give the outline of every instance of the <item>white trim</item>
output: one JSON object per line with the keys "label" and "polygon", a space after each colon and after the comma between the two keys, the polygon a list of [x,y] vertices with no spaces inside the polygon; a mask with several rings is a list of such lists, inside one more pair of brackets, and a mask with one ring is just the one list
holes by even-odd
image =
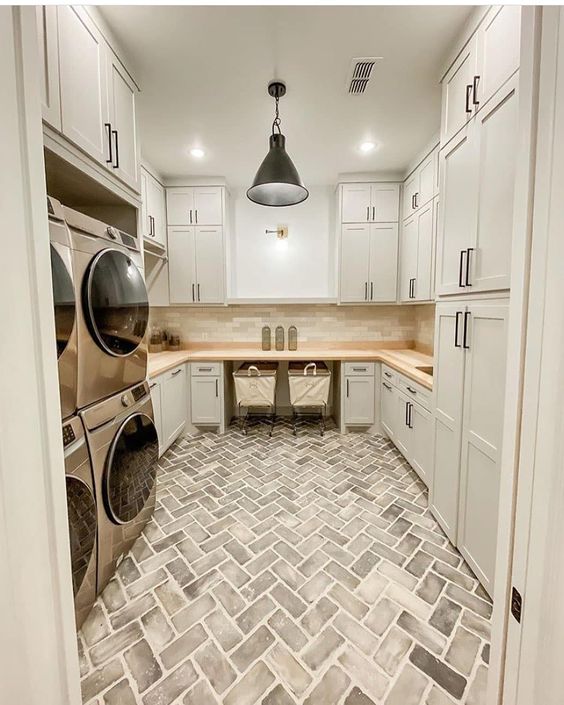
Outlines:
{"label": "white trim", "polygon": [[58,385],[43,158],[35,7],[4,7],[0,8],[0,78],[3,101],[0,141],[3,145],[3,167],[0,177],[2,200],[2,225],[10,247],[0,260],[1,318],[3,325],[0,409],[0,562],[2,566],[2,613],[0,630],[4,646],[0,663],[1,701],[29,705],[80,705],[79,673],[73,607]]}

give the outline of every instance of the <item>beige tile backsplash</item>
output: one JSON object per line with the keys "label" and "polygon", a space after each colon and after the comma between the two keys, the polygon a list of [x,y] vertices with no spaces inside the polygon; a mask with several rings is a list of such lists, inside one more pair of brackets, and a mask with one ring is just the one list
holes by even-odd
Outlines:
{"label": "beige tile backsplash", "polygon": [[225,307],[162,307],[151,309],[150,325],[158,325],[170,332],[179,334],[184,343],[220,342],[255,342],[260,345],[262,325],[270,325],[273,337],[276,325],[283,325],[287,337],[287,328],[293,324],[298,328],[298,341],[316,342],[329,340],[346,342],[363,341],[415,341],[432,348],[433,340],[434,305],[412,306],[343,306],[320,304],[291,304],[287,305],[233,305]]}

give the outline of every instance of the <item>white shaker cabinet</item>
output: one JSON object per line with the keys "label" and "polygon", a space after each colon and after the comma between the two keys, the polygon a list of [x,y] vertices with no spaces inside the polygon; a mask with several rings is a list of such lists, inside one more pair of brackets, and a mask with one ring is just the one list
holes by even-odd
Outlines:
{"label": "white shaker cabinet", "polygon": [[479,107],[473,100],[474,83],[478,81],[477,77],[478,59],[478,38],[475,33],[463,49],[446,74],[442,82],[441,146],[446,145],[455,134],[469,122]]}
{"label": "white shaker cabinet", "polygon": [[458,133],[441,152],[441,214],[437,245],[436,290],[438,295],[467,294],[508,289],[510,285],[511,242],[513,219],[513,201],[518,121],[518,76],[514,76],[496,95],[468,126]]}
{"label": "white shaker cabinet", "polygon": [[434,473],[431,491],[431,509],[450,540],[457,546],[488,592],[492,594],[493,588],[498,512],[498,503],[506,361],[508,300],[443,303],[437,305],[435,329],[434,422]]}
{"label": "white shaker cabinet", "polygon": [[186,225],[223,225],[223,186],[199,187],[172,187],[167,189],[167,217],[169,226]]}
{"label": "white shaker cabinet", "polygon": [[435,209],[434,202],[430,201],[409,218],[405,220],[402,227],[400,247],[401,251],[400,268],[400,297],[402,301],[426,301],[432,298],[433,270],[432,272],[433,259],[435,220]]}
{"label": "white shaker cabinet", "polygon": [[59,86],[59,55],[57,21],[57,8],[54,4],[47,6],[36,6],[37,33],[39,44],[38,56],[39,60],[39,79],[41,96],[42,114],[43,120],[57,130],[61,131],[61,112]]}
{"label": "white shaker cabinet", "polygon": [[108,119],[111,138],[110,144],[111,161],[109,165],[114,171],[116,176],[139,192],[139,185],[138,145],[136,123],[136,100],[137,88],[129,75],[117,57],[108,48],[107,56],[108,75],[107,79],[108,93]]}
{"label": "white shaker cabinet", "polygon": [[398,228],[397,223],[375,223],[365,225],[357,224],[343,225],[341,232],[340,259],[340,302],[345,303],[367,303],[392,302],[396,300],[397,292]]}
{"label": "white shaker cabinet", "polygon": [[159,445],[159,456],[164,452],[163,440],[164,441],[162,420],[161,385],[161,377],[157,377],[149,381],[149,387],[150,391],[154,417],[154,423],[157,430]]}
{"label": "white shaker cabinet", "polygon": [[344,380],[345,384],[344,415],[344,420],[345,426],[369,426],[373,424],[375,419],[375,379],[373,371],[365,376],[346,376]]}
{"label": "white shaker cabinet", "polygon": [[166,201],[165,190],[149,171],[141,167],[140,171],[142,204],[142,228],[143,236],[147,241],[156,243],[166,248]]}
{"label": "white shaker cabinet", "polygon": [[222,227],[197,226],[199,227],[168,227],[169,287],[171,304],[222,304],[225,298],[224,287],[224,254],[223,231]]}
{"label": "white shaker cabinet", "polygon": [[381,424],[391,440],[395,440],[395,436],[398,424],[398,393],[396,387],[392,385],[389,381],[382,380],[381,385],[381,394],[380,398],[381,406]]}
{"label": "white shaker cabinet", "polygon": [[399,185],[395,183],[382,183],[362,184],[353,183],[341,185],[341,223],[384,223],[397,222],[399,215]]}
{"label": "white shaker cabinet", "polygon": [[110,146],[112,142],[111,128],[108,118],[107,61],[107,50],[104,39],[94,23],[84,9],[66,5],[57,5],[60,87],[62,133],[70,140],[100,163],[111,164]]}
{"label": "white shaker cabinet", "polygon": [[196,376],[192,373],[191,382],[191,422],[195,425],[219,425],[221,421],[220,377],[216,376]]}
{"label": "white shaker cabinet", "polygon": [[180,434],[185,426],[187,418],[187,381],[186,366],[182,365],[164,374],[162,379],[161,390],[161,409],[163,436],[163,445],[166,449]]}
{"label": "white shaker cabinet", "polygon": [[415,170],[406,179],[403,186],[403,204],[402,211],[404,219],[409,217],[420,208],[426,205],[437,194],[437,183],[436,179],[438,147],[427,155]]}

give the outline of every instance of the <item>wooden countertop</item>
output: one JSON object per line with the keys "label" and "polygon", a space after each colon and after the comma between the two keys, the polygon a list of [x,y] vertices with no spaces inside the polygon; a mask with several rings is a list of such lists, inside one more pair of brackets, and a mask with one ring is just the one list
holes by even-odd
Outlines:
{"label": "wooden countertop", "polygon": [[295,360],[305,360],[370,361],[383,362],[428,389],[432,389],[433,377],[416,368],[433,365],[433,357],[412,349],[391,349],[372,343],[361,342],[352,346],[348,343],[333,343],[325,344],[311,343],[302,345],[298,351],[264,351],[246,344],[237,345],[232,343],[210,345],[209,350],[202,347],[189,348],[178,351],[168,351],[148,354],[148,378],[155,377],[178,365],[188,362],[276,360],[280,361]]}

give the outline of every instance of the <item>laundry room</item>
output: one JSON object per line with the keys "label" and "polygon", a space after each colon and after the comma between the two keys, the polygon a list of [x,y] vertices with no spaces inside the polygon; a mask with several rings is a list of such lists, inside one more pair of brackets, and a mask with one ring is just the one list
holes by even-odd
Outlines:
{"label": "laundry room", "polygon": [[4,568],[1,629],[10,646],[0,670],[0,705],[555,705],[560,699],[563,613],[558,596],[564,494],[559,473],[559,314],[562,208],[564,121],[564,9],[538,5],[186,5],[1,6],[2,139],[8,164],[1,177],[8,238],[2,268],[4,338],[0,411],[0,558]]}

